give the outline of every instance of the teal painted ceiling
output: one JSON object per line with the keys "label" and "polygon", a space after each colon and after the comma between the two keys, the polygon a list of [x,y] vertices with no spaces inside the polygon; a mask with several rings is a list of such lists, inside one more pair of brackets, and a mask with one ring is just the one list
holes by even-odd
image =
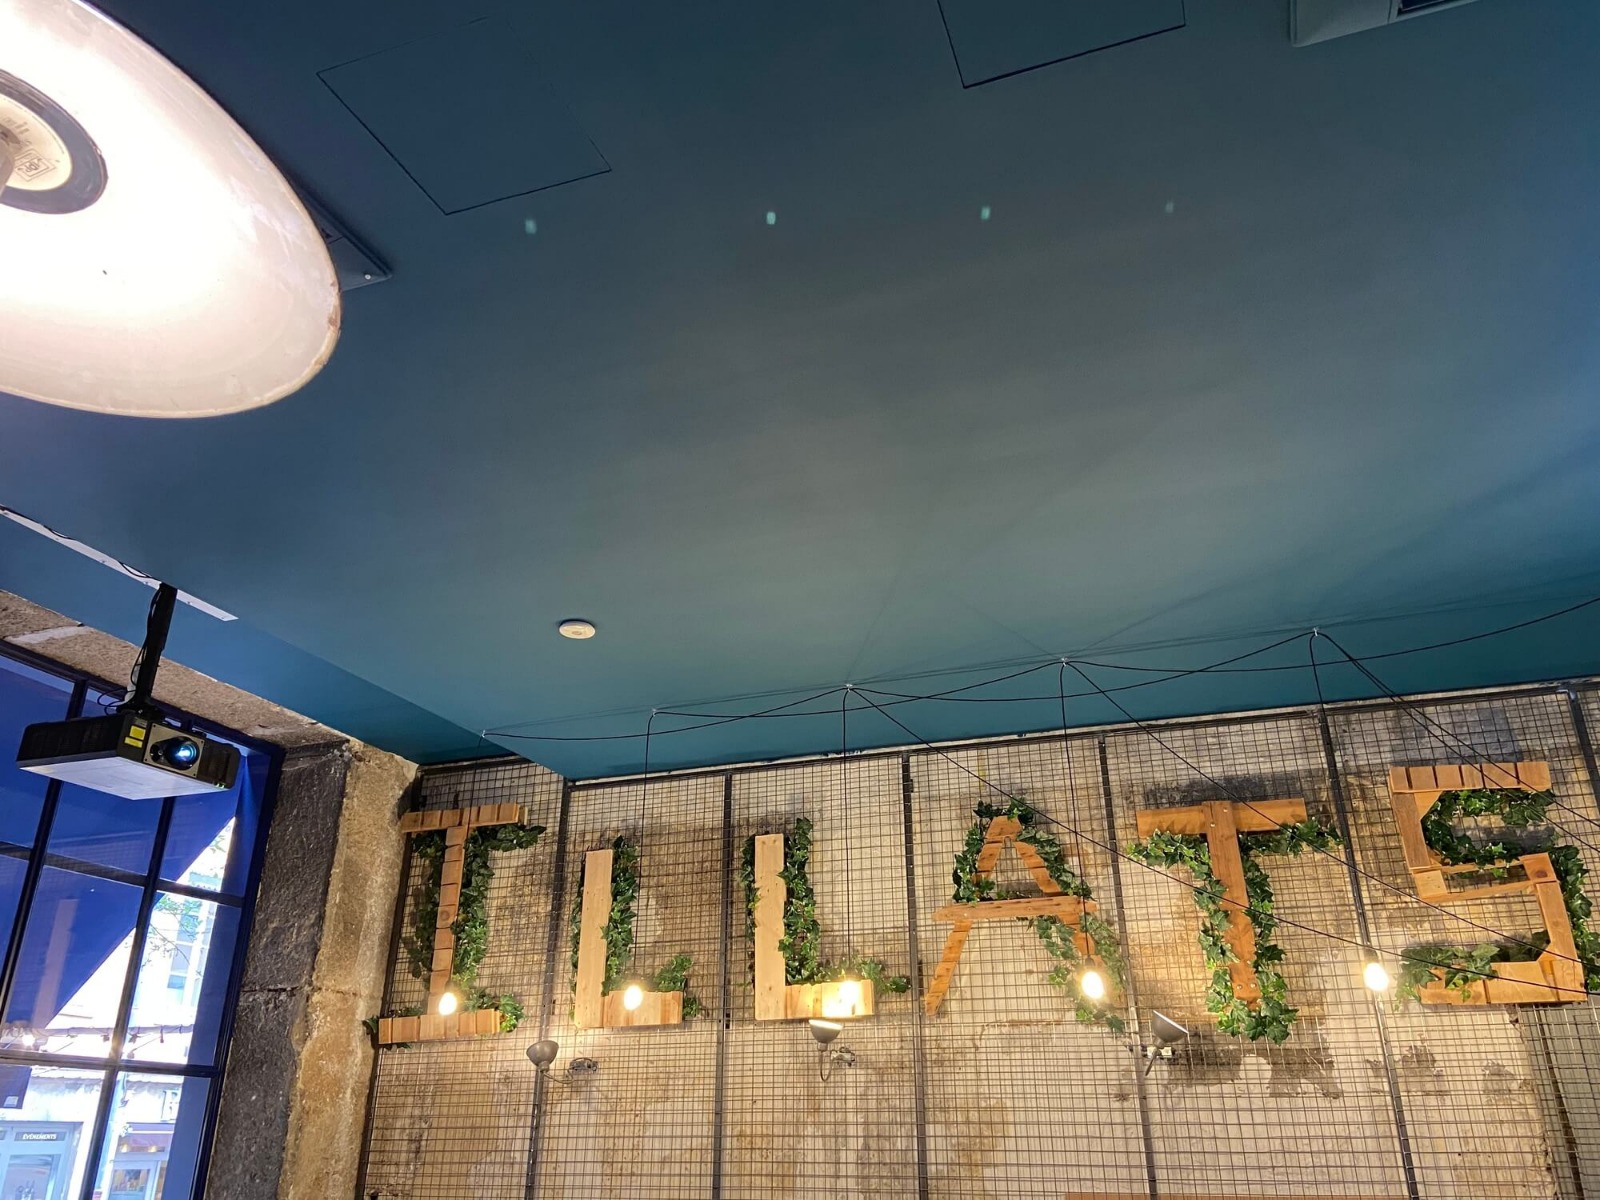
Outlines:
{"label": "teal painted ceiling", "polygon": [[[306,0],[247,6],[187,0],[116,0],[109,8],[194,75],[394,269],[392,281],[347,293],[343,340],[328,368],[302,392],[258,413],[180,424],[97,417],[0,396],[0,501],[241,615],[230,626],[187,615],[172,639],[174,657],[402,752],[434,760],[469,752],[484,729],[577,740],[639,733],[653,710],[749,712],[850,682],[923,695],[1071,653],[1124,665],[1197,666],[1319,624],[1358,655],[1432,643],[1510,623],[1600,592],[1600,8],[1586,0],[1488,0],[1310,48],[1289,45],[1285,0],[1203,0],[1142,3],[1165,32],[972,87],[956,68],[964,31],[931,0],[807,4]],[[1373,664],[1395,688],[1445,688],[1600,670],[1600,607],[1516,633]],[[138,629],[147,593],[11,526],[0,530],[0,585],[125,635]],[[976,693],[1044,698],[990,706],[943,699],[848,714],[856,747],[1059,725],[1054,668]],[[661,716],[650,756],[660,766],[838,749],[837,695],[815,714],[720,724]],[[1307,671],[1192,676],[1122,694],[1140,716],[1300,702],[1314,695]],[[1007,0],[984,32],[967,74],[1061,57],[1058,35]],[[575,777],[638,769],[643,742],[497,739]],[[553,632],[568,615],[594,620],[601,636],[574,644]],[[1090,695],[1067,704],[1074,724],[1120,715]],[[1336,667],[1323,680],[1335,694],[1370,694],[1372,683]],[[1252,663],[1299,667],[1303,639]]]}

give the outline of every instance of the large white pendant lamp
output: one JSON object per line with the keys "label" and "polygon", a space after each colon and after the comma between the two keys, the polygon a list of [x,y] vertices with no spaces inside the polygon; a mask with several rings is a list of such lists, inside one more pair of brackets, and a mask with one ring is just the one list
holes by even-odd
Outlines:
{"label": "large white pendant lamp", "polygon": [[198,86],[138,38],[79,0],[0,0],[0,391],[83,410],[146,417],[197,417],[238,412],[270,403],[298,389],[324,365],[337,340],[340,318],[339,286],[321,235],[288,183],[246,133]]}

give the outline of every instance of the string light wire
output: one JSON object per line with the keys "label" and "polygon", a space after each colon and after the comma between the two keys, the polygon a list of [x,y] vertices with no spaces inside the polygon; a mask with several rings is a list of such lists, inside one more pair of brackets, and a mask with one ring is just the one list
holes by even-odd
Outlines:
{"label": "string light wire", "polygon": [[[974,683],[924,694],[899,692],[854,685],[857,694],[887,697],[894,705],[927,702],[990,704],[1038,703],[1129,691],[1203,674],[1257,673],[1305,670],[1301,664],[1242,667],[1233,665],[1305,638],[1314,632],[1338,646],[1332,636],[1319,630],[1303,629],[1256,648],[1201,667],[1175,668],[1108,663],[1067,656],[1066,663],[1099,669],[1156,674],[1159,678],[1082,692],[1027,696],[975,697],[964,694],[1030,675],[1062,663],[1060,656]],[[669,708],[652,710],[652,714],[707,720],[702,723],[663,731],[658,736],[674,736],[747,720],[823,716],[823,711],[792,711],[839,694],[843,687],[834,686],[759,711],[733,714]],[[1511,624],[1454,639],[1363,656],[1354,656],[1340,646],[1340,652],[1353,665],[1428,652],[1496,637],[1554,620],[1600,603],[1600,594],[1554,611]],[[515,725],[481,730],[481,738],[560,743],[599,743],[642,739],[646,734],[637,732],[591,735],[530,734],[513,732]]]}

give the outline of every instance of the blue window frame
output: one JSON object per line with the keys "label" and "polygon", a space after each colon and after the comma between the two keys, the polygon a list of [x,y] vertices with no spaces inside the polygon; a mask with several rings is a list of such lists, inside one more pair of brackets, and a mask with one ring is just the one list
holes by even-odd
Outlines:
{"label": "blue window frame", "polygon": [[100,712],[117,698],[103,683],[0,649],[0,936],[5,939],[0,965],[0,1200],[190,1200],[203,1183],[278,762],[277,751],[192,719],[187,725],[232,743],[242,752],[238,782],[230,793],[131,802],[22,772],[15,767],[15,750],[26,724]]}

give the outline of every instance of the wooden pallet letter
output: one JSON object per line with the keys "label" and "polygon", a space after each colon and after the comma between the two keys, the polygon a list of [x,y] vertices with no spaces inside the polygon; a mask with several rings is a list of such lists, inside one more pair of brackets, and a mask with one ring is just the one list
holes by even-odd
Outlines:
{"label": "wooden pallet letter", "polygon": [[605,992],[606,956],[605,930],[612,906],[613,849],[602,849],[586,853],[580,916],[579,950],[573,1014],[574,1024],[578,1029],[611,1029],[682,1024],[683,1018],[683,991],[657,992],[645,989],[640,1007],[630,1011],[623,1006],[623,991]]}
{"label": "wooden pallet letter", "polygon": [[[937,1014],[950,987],[967,940],[975,923],[992,920],[1009,920],[1052,916],[1071,926],[1079,926],[1084,914],[1098,911],[1095,902],[1067,895],[1051,876],[1037,851],[1019,838],[1024,825],[1013,817],[999,816],[991,818],[975,866],[975,879],[989,879],[1007,845],[1012,847],[1040,889],[1040,896],[947,904],[934,912],[934,920],[951,925],[940,960],[923,997],[925,1013],[930,1016]],[[1073,938],[1079,953],[1092,960],[1095,950],[1091,939],[1080,931]]]}
{"label": "wooden pallet letter", "polygon": [[787,963],[781,949],[787,891],[782,875],[785,855],[785,838],[781,833],[756,836],[754,850],[754,881],[756,900],[754,917],[755,989],[755,1016],[757,1020],[789,1020],[813,1018],[843,1019],[870,1016],[875,1012],[875,988],[871,980],[836,980],[819,983],[787,983]]}
{"label": "wooden pallet letter", "polygon": [[1571,922],[1559,880],[1547,853],[1526,854],[1500,865],[1522,867],[1523,878],[1490,881],[1456,889],[1448,887],[1448,878],[1486,870],[1479,864],[1446,864],[1426,841],[1421,821],[1443,793],[1466,790],[1546,792],[1551,786],[1551,772],[1546,761],[1392,767],[1387,781],[1406,864],[1420,898],[1436,904],[1531,892],[1538,905],[1550,941],[1545,951],[1532,961],[1492,963],[1493,976],[1468,985],[1466,994],[1439,981],[1422,986],[1417,997],[1422,1003],[1467,1005],[1572,1003],[1586,1000],[1584,966],[1579,960]]}
{"label": "wooden pallet letter", "polygon": [[488,1009],[440,1015],[437,1011],[440,999],[450,986],[456,943],[453,925],[458,917],[467,837],[476,828],[522,822],[522,806],[513,802],[457,809],[412,811],[402,815],[400,828],[404,836],[441,831],[445,834],[445,848],[441,867],[439,895],[425,1014],[418,1017],[380,1018],[377,1041],[379,1045],[455,1039],[499,1032],[501,1019],[498,1010]]}
{"label": "wooden pallet letter", "polygon": [[1248,916],[1249,901],[1238,837],[1240,833],[1265,832],[1307,820],[1307,810],[1303,799],[1276,799],[1251,802],[1211,801],[1188,807],[1141,810],[1136,813],[1138,836],[1142,840],[1157,832],[1205,837],[1213,873],[1225,888],[1222,903],[1230,918],[1225,936],[1235,958],[1228,968],[1235,996],[1251,1004],[1260,999],[1260,988],[1253,965],[1255,958],[1255,930]]}

